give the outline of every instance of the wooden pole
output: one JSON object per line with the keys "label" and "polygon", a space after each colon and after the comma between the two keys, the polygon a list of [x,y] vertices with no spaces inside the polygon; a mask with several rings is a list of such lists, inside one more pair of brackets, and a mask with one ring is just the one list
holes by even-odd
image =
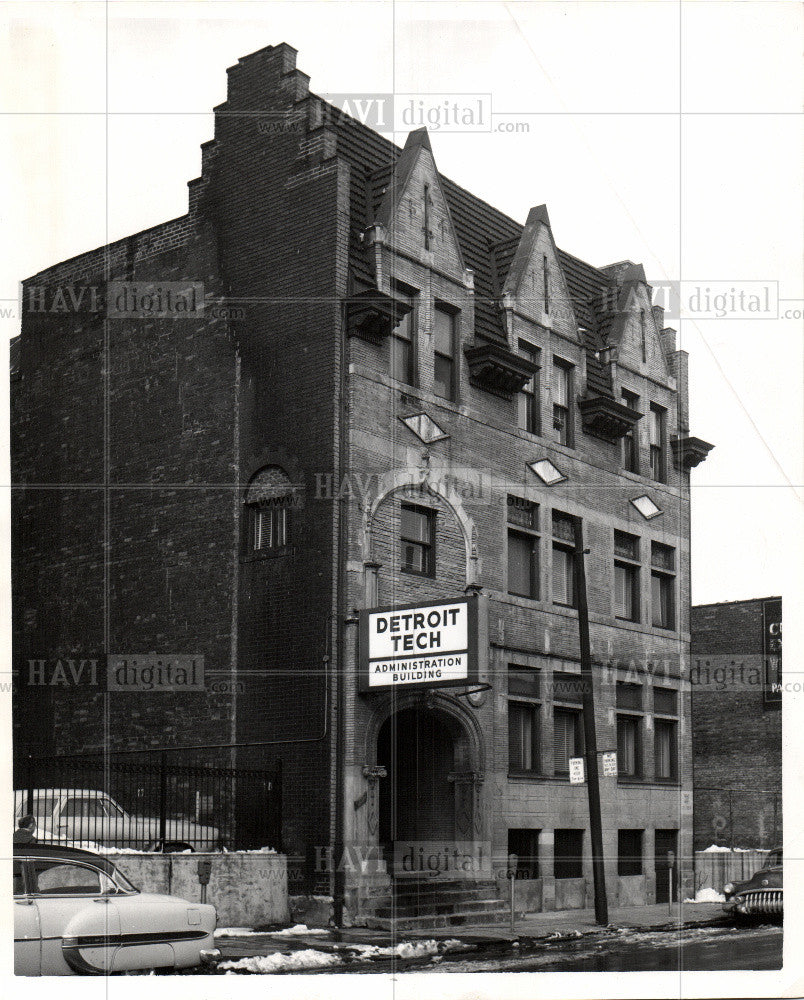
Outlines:
{"label": "wooden pole", "polygon": [[600,796],[594,709],[594,696],[584,558],[582,518],[575,516],[573,520],[574,532],[574,578],[578,613],[582,685],[583,693],[582,697],[586,771],[589,805],[593,871],[595,920],[599,924],[608,925],[608,912],[605,879]]}

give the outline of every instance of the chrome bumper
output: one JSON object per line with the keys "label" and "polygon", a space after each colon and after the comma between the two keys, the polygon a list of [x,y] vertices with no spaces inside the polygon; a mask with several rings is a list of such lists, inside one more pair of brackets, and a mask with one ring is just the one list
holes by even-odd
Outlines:
{"label": "chrome bumper", "polygon": [[215,948],[211,949],[204,949],[200,951],[200,958],[201,964],[208,965],[213,964],[221,958],[221,953],[219,949]]}
{"label": "chrome bumper", "polygon": [[750,890],[740,894],[727,902],[723,908],[728,912],[734,912],[744,915],[781,915],[783,911],[783,889],[763,889],[761,890]]}

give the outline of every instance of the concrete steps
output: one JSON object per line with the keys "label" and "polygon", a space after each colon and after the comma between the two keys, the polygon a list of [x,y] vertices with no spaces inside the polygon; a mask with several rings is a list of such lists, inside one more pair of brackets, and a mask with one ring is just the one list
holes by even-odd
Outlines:
{"label": "concrete steps", "polygon": [[390,893],[363,900],[363,913],[366,925],[371,928],[391,930],[419,929],[499,922],[505,919],[507,912],[506,903],[498,898],[498,886],[494,880],[477,880],[401,877],[394,880]]}

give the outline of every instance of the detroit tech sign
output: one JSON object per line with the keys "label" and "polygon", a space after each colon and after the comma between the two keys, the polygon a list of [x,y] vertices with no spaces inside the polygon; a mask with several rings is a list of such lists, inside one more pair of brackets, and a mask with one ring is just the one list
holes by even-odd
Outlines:
{"label": "detroit tech sign", "polygon": [[478,598],[462,598],[452,601],[410,606],[363,610],[360,614],[360,692],[402,687],[438,687],[476,683],[478,676]]}

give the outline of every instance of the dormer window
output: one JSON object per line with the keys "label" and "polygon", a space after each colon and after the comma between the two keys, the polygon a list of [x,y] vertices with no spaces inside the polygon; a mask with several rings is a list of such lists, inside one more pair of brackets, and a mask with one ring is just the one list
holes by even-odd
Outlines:
{"label": "dormer window", "polygon": [[443,398],[452,401],[456,398],[456,364],[455,333],[456,319],[455,314],[441,306],[436,305],[434,309],[433,334],[434,350],[434,393]]}
{"label": "dormer window", "polygon": [[570,405],[572,397],[573,365],[554,357],[552,371],[553,409],[553,428],[557,433],[559,443],[572,448],[574,438]]}
{"label": "dormer window", "polygon": [[393,330],[390,340],[390,365],[392,378],[411,386],[415,386],[416,372],[416,353],[415,336],[417,312],[413,295],[405,291],[396,290],[395,295],[404,301],[410,308]]}
{"label": "dormer window", "polygon": [[651,476],[656,482],[666,482],[666,410],[657,404],[651,403],[649,413],[649,432]]}

